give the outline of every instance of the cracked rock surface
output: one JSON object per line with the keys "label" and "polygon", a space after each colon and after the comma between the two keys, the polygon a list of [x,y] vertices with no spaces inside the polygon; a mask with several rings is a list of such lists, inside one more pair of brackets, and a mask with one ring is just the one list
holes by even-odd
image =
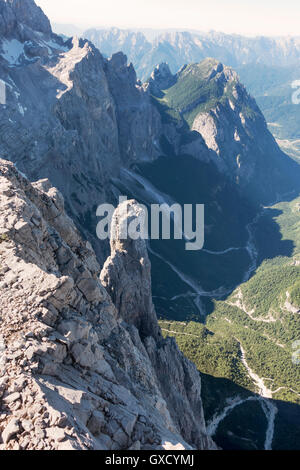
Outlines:
{"label": "cracked rock surface", "polygon": [[[83,241],[70,218],[65,214],[63,196],[46,180],[31,183],[21,175],[12,163],[0,159],[0,435],[0,450],[19,449],[51,450],[56,449],[136,449],[185,448],[214,449],[215,445],[206,434],[200,393],[201,387],[200,379],[195,367],[180,352],[172,339],[164,340],[159,331],[151,298],[150,267],[146,247],[142,244],[129,248],[116,241],[102,277],[105,281],[106,290],[99,278],[100,268],[90,244]],[[122,301],[113,303],[109,294],[114,284],[115,291],[125,288],[127,269],[131,262],[140,263],[141,274],[136,312],[129,306],[130,317],[126,318],[125,295]],[[120,271],[120,281],[114,277],[114,262]],[[134,284],[134,278],[127,281],[128,295]],[[128,201],[135,212],[135,203]]]}

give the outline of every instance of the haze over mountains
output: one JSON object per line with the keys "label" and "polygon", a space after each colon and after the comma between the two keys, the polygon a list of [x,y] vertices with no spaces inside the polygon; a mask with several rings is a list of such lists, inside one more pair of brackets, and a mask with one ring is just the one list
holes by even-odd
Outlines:
{"label": "haze over mountains", "polygon": [[[162,62],[168,62],[170,68],[173,73],[177,72],[183,64],[188,63],[199,62],[208,57],[212,57],[232,67],[257,63],[272,66],[289,66],[299,64],[300,54],[300,37],[282,37],[276,38],[262,37],[252,38],[215,32],[200,33],[184,32],[166,32],[157,36],[154,40],[148,41],[143,33],[130,30],[121,30],[116,27],[109,30],[91,29],[84,32],[83,36],[91,40],[104,54],[108,53],[108,43],[110,48],[109,55],[113,52],[118,52],[118,47],[128,56],[128,60],[134,63],[139,78],[144,79],[148,78],[154,66]],[[135,63],[134,46],[144,51],[143,56],[139,63]]]}
{"label": "haze over mountains", "polygon": [[256,99],[266,118],[274,135],[279,139],[285,150],[293,156],[300,157],[300,133],[298,124],[300,117],[300,107],[292,103],[292,82],[300,78],[300,37],[258,37],[252,38],[215,32],[202,33],[198,32],[185,32],[167,31],[148,39],[140,32],[113,28],[109,30],[93,29],[86,30],[82,35],[91,40],[107,57],[121,49],[134,65],[140,79],[147,80],[156,65],[165,62],[169,65],[171,72],[175,73],[185,64],[201,61],[207,57],[215,58],[226,65],[234,67],[240,76],[241,80]]}

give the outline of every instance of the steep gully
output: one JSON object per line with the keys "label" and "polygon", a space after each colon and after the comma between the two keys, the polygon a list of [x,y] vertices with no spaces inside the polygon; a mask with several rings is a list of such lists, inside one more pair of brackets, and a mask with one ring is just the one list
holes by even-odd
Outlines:
{"label": "steep gully", "polygon": [[260,396],[259,401],[265,414],[267,421],[267,425],[265,441],[265,450],[272,450],[272,446],[274,431],[275,418],[278,411],[277,407],[273,403],[270,399],[272,398],[273,392],[269,389],[266,386],[263,379],[258,376],[250,367],[247,362],[246,358],[246,354],[241,344],[240,343],[241,354],[241,358],[243,363],[246,368],[248,373],[257,389],[257,392]]}
{"label": "steep gully", "polygon": [[[249,401],[257,401],[259,402],[266,417],[267,425],[264,446],[265,450],[272,450],[275,420],[278,409],[271,400],[274,393],[278,392],[279,390],[273,392],[265,385],[264,380],[257,375],[249,366],[246,359],[246,353],[239,341],[241,354],[241,360],[247,371],[256,389],[258,396],[253,396],[246,399],[241,399],[238,397],[233,398],[230,404],[223,409],[219,414],[215,415],[208,425],[208,433],[211,437],[215,435],[220,424],[235,408]],[[232,293],[233,289],[228,289],[221,287],[212,291],[205,291],[197,281],[184,273],[158,253],[153,250],[149,244],[148,249],[151,254],[167,264],[178,277],[192,290],[171,299],[173,301],[181,297],[191,297],[202,319],[205,319],[206,315],[205,309],[201,298],[206,297],[218,299],[226,296]],[[171,205],[176,202],[169,196],[161,192],[146,179],[132,171],[124,170],[122,176],[122,185],[144,203],[165,203]],[[242,283],[247,282],[257,267],[258,252],[255,243],[255,228],[259,220],[267,209],[278,202],[278,200],[266,207],[262,207],[251,222],[246,227],[248,234],[248,241],[245,247],[231,247],[222,251],[214,251],[203,249],[203,251],[214,256],[221,256],[231,251],[246,250],[250,258],[250,263],[248,268],[243,277]],[[239,289],[238,294],[238,302],[242,303],[241,294]],[[273,322],[273,318],[265,320]],[[174,335],[179,333],[174,331]],[[240,308],[239,304],[235,305]]]}
{"label": "steep gully", "polygon": [[[147,179],[132,171],[124,169],[122,172],[122,183],[118,180],[113,181],[119,189],[125,189],[141,202],[148,204],[155,203],[172,205],[176,203],[170,196],[160,191],[151,183]],[[175,300],[181,297],[191,297],[200,314],[201,318],[205,318],[206,314],[200,297],[221,298],[232,293],[233,288],[227,289],[221,286],[217,289],[210,291],[203,289],[197,280],[193,279],[184,273],[161,255],[156,252],[149,246],[149,250],[152,255],[158,258],[169,266],[172,270],[192,291],[175,297],[169,300]],[[250,263],[248,268],[243,277],[243,282],[247,282],[257,267],[257,259],[258,255],[254,240],[254,233],[255,227],[259,219],[267,207],[263,207],[259,213],[255,217],[246,227],[248,234],[248,241],[246,247],[231,247],[221,251],[215,251],[204,249],[202,251],[213,256],[221,256],[232,251],[246,250],[250,258]]]}

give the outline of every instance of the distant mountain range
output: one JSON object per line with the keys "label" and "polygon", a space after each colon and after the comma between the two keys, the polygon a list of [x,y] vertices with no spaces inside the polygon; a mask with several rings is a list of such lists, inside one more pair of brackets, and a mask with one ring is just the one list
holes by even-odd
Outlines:
{"label": "distant mountain range", "polygon": [[57,34],[65,35],[70,36],[81,36],[86,28],[78,26],[72,24],[60,23],[53,23],[52,25],[53,31]]}
{"label": "distant mountain range", "polygon": [[[270,66],[290,66],[299,63],[300,55],[300,37],[280,37],[276,38],[262,37],[252,38],[215,32],[202,33],[182,32],[166,32],[149,41],[143,33],[130,30],[121,30],[117,28],[108,29],[90,29],[84,32],[83,36],[92,41],[106,56],[121,50],[128,56],[128,60],[133,62],[136,68],[138,76],[142,79],[148,78],[152,71],[154,66],[162,62],[168,62],[172,73],[176,73],[184,63],[192,63],[199,62],[208,57],[212,57],[232,67],[255,63]],[[136,50],[140,51],[140,62],[136,64]]]}
{"label": "distant mountain range", "polygon": [[90,29],[84,32],[83,36],[93,42],[105,56],[109,57],[114,53],[120,51],[124,52],[135,67],[138,77],[142,80],[147,80],[156,65],[164,62],[168,64],[172,73],[176,73],[184,64],[197,63],[208,57],[214,58],[229,66],[234,67],[249,90],[257,100],[267,120],[274,135],[281,139],[300,139],[300,132],[298,124],[300,117],[300,106],[295,106],[291,99],[292,95],[291,82],[300,78],[300,37],[279,37],[275,38],[263,37],[252,38],[215,32],[202,33],[198,32],[181,32],[171,31],[159,33],[150,40],[148,33],[144,34],[140,31],[113,29]]}

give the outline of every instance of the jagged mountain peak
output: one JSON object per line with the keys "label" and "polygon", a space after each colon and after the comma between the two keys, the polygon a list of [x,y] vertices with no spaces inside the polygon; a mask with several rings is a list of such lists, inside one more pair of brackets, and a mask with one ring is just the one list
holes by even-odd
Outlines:
{"label": "jagged mountain peak", "polygon": [[[204,141],[210,152],[210,159],[218,168],[222,172],[227,174],[250,199],[270,201],[269,197],[276,199],[279,186],[283,192],[287,192],[290,186],[294,188],[299,187],[299,167],[281,152],[269,131],[264,117],[255,101],[240,81],[237,73],[230,67],[213,58],[207,58],[198,63],[192,63],[183,67],[174,75],[165,74],[156,69],[148,81],[147,85],[165,122],[172,123],[181,129],[181,133],[185,133],[185,140],[188,144],[177,149],[177,153],[188,153],[202,159],[206,154],[202,146]],[[262,183],[257,184],[260,178]]]}
{"label": "jagged mountain peak", "polygon": [[53,54],[67,51],[68,47],[64,40],[59,36],[53,33],[51,27],[50,22],[41,9],[33,0],[10,0],[8,1],[0,0],[0,61],[4,61],[10,67],[33,63],[37,60],[43,60],[53,56]]}
{"label": "jagged mountain peak", "polygon": [[18,23],[33,30],[46,34],[50,36],[52,33],[51,25],[49,20],[40,7],[37,6],[34,0],[0,0],[0,14],[1,18],[0,29],[0,35],[4,34],[13,33],[13,29]]}
{"label": "jagged mountain peak", "polygon": [[86,30],[84,34],[88,36],[91,34],[100,34],[108,39],[111,38],[117,39],[119,41],[130,38],[135,38],[146,39],[143,33],[141,32],[136,32],[129,29],[121,29],[117,27],[110,27],[112,28],[105,29],[91,28],[87,30]]}
{"label": "jagged mountain peak", "polygon": [[170,76],[171,74],[171,72],[168,63],[164,62],[163,62],[159,64],[155,67],[155,68],[151,75],[152,77],[163,76]]}
{"label": "jagged mountain peak", "polygon": [[111,64],[115,67],[119,69],[122,68],[127,67],[127,56],[121,51],[111,55],[113,56],[109,59],[108,59]]}
{"label": "jagged mountain peak", "polygon": [[183,78],[190,74],[195,76],[199,78],[199,80],[208,80],[224,78],[227,82],[232,81],[238,82],[239,80],[238,75],[233,68],[225,65],[219,61],[213,58],[209,57],[198,63],[194,63],[183,66],[176,75]]}
{"label": "jagged mountain peak", "polygon": [[238,74],[230,67],[224,65],[216,59],[208,58],[198,63],[185,64],[176,74],[172,74],[168,64],[164,63],[157,66],[152,73],[150,78],[147,83],[150,88],[151,93],[161,98],[164,96],[166,101],[171,96],[171,105],[174,106],[179,113],[186,113],[187,108],[191,110],[201,104],[206,104],[212,100],[221,99],[222,95],[228,94],[229,87],[232,92],[232,100],[238,100],[239,94],[242,90],[246,93],[243,86],[239,81]]}
{"label": "jagged mountain peak", "polygon": [[192,40],[192,35],[190,32],[186,31],[168,31],[164,33],[163,33],[157,37],[154,41],[154,45],[163,42],[168,42],[173,45],[183,44],[184,42]]}
{"label": "jagged mountain peak", "polygon": [[[115,31],[117,50],[111,59],[105,59],[89,41],[75,38],[59,45],[59,39],[26,25],[20,16],[12,35],[1,35],[2,45],[16,46],[15,40],[21,44],[25,60],[9,61],[4,49],[0,61],[0,76],[7,84],[7,103],[0,107],[0,154],[13,161],[30,179],[25,180],[12,164],[0,161],[0,309],[4,322],[0,324],[0,348],[8,358],[0,372],[0,395],[8,414],[0,414],[1,449],[23,448],[161,448],[166,441],[186,447],[215,448],[207,433],[203,414],[199,373],[178,350],[175,340],[162,338],[156,320],[151,291],[150,264],[145,244],[112,243],[109,259],[109,243],[96,237],[98,206],[103,203],[115,204],[121,193],[149,204],[166,201],[206,203],[206,248],[188,261],[179,245],[164,249],[157,244],[157,255],[153,254],[153,282],[157,312],[165,318],[202,319],[209,313],[211,300],[222,297],[255,268],[249,222],[253,205],[268,201],[300,181],[299,172],[278,149],[257,106],[240,83],[234,71],[215,59],[190,58],[196,46],[205,47],[205,40],[197,38],[197,44],[189,37],[178,35],[178,50],[190,53],[187,64],[176,73],[175,62],[158,66],[151,79],[158,85],[160,96],[151,96],[151,80],[144,88],[137,80],[134,68],[120,51],[122,35]],[[167,62],[165,42],[161,48],[162,57],[153,54],[153,64]],[[138,53],[135,37],[131,36],[128,47]],[[44,178],[48,178],[63,192],[65,203],[58,191]],[[19,332],[24,333],[25,342],[16,343]],[[225,264],[212,261],[225,254]],[[114,223],[120,223],[119,209],[115,212]],[[137,205],[129,201],[134,216]],[[81,232],[80,236],[65,210]],[[100,264],[104,266],[99,280]],[[29,409],[29,420],[23,418]],[[39,425],[45,419],[46,429]]]}
{"label": "jagged mountain peak", "polygon": [[168,88],[173,85],[176,81],[176,76],[171,73],[169,65],[165,61],[156,66],[147,82],[146,83],[145,88],[149,88],[152,94],[156,96],[160,96],[163,90]]}
{"label": "jagged mountain peak", "polygon": [[101,280],[112,298],[121,318],[123,318],[127,323],[134,324],[139,331],[142,338],[152,336],[157,339],[162,339],[157,323],[157,318],[151,296],[151,276],[151,267],[149,259],[145,240],[122,239],[122,235],[128,228],[128,224],[141,216],[142,209],[135,200],[130,200],[119,205],[114,214],[112,221],[111,232],[113,235],[111,239],[111,255],[106,262],[101,273]]}

